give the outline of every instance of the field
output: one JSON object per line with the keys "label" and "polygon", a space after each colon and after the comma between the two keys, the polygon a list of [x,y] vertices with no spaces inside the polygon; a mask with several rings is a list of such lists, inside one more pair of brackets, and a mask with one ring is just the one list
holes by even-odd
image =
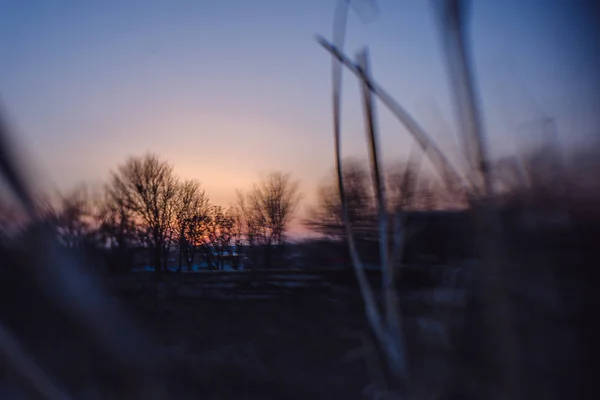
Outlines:
{"label": "field", "polygon": [[[31,289],[29,281],[16,275],[3,276],[0,307],[3,319],[44,370],[76,399],[131,398],[126,391],[131,382],[140,382],[152,391],[165,390],[153,398],[204,399],[375,399],[379,393],[391,394],[390,377],[382,370],[383,362],[367,326],[362,302],[352,271],[330,270],[264,270],[164,274],[159,280],[152,272],[100,278],[102,284],[141,335],[128,336],[127,327],[107,320],[108,329],[115,333],[125,347],[111,346],[112,355],[92,345],[89,334],[82,332],[73,319],[53,307],[42,294]],[[472,270],[447,265],[405,267],[399,289],[413,393],[436,398],[486,398],[481,387],[495,384],[493,374],[488,374],[490,349],[481,321],[475,283],[471,282]],[[520,337],[520,372],[524,392],[548,398],[564,398],[572,384],[577,364],[577,339],[571,336],[572,314],[557,312],[557,305],[545,303],[535,284],[536,277],[519,279],[526,289],[514,294],[516,307],[511,312]],[[19,398],[18,383],[9,375],[0,376],[0,398]],[[369,271],[372,287],[378,287],[381,277],[377,271]]]}
{"label": "field", "polygon": [[[383,375],[378,366],[378,355],[366,324],[361,301],[350,274],[330,271],[303,273],[286,271],[264,273],[171,274],[156,289],[154,301],[130,289],[152,292],[151,276],[147,280],[139,276],[125,285],[129,290],[130,304],[154,342],[159,368],[175,398],[296,398],[349,399],[372,398],[376,385],[381,390]],[[406,301],[406,308],[419,309],[419,317],[407,318],[406,325],[414,350],[418,347],[417,338],[426,329],[426,312],[430,299],[416,297],[413,289],[411,302]],[[443,348],[444,333],[430,331],[429,347],[436,339]],[[441,379],[433,370],[430,378]]]}

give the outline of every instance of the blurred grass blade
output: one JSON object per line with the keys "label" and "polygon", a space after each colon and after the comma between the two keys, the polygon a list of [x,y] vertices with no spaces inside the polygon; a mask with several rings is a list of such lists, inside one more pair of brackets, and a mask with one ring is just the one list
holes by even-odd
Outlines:
{"label": "blurred grass blade", "polygon": [[376,128],[374,103],[371,89],[368,83],[370,76],[370,70],[368,54],[368,50],[364,49],[357,55],[357,59],[361,74],[360,79],[362,90],[366,128],[369,146],[374,188],[376,194],[379,223],[379,234],[380,262],[382,270],[382,287],[384,295],[385,315],[386,324],[388,329],[388,338],[392,343],[387,345],[394,348],[395,352],[386,352],[393,370],[402,377],[406,376],[407,371],[405,358],[404,343],[401,327],[400,316],[394,282],[394,269],[390,261],[387,235],[388,231],[388,214],[386,208],[385,184],[381,172]]}
{"label": "blurred grass blade", "polygon": [[32,193],[30,192],[29,187],[23,175],[20,171],[17,161],[15,157],[16,152],[10,140],[8,123],[0,109],[0,170],[4,176],[9,186],[17,197],[28,214],[33,215],[35,211],[35,207]]}
{"label": "blurred grass blade", "polygon": [[53,384],[49,377],[45,374],[33,360],[31,356],[27,354],[18,341],[0,322],[0,360],[4,364],[4,368],[8,368],[17,374],[20,379],[38,396],[43,399],[50,400],[69,400],[69,397]]}
{"label": "blurred grass blade", "polygon": [[469,173],[476,185],[478,191],[486,195],[491,195],[492,191],[491,179],[489,175],[488,161],[488,153],[484,136],[479,103],[475,88],[475,80],[467,44],[466,22],[467,16],[467,2],[462,0],[433,0],[438,17],[444,51],[447,61],[449,80],[453,86],[456,106],[463,134],[463,144],[470,167]]}
{"label": "blurred grass blade", "polygon": [[[363,265],[358,254],[350,220],[345,188],[343,179],[341,149],[341,99],[342,77],[342,66],[339,60],[334,57],[332,61],[332,85],[334,145],[337,181],[342,209],[342,216],[348,243],[350,255],[359,286],[362,298],[365,303],[365,313],[370,326],[379,343],[385,344],[389,342],[375,298],[365,273]],[[336,45],[342,48],[344,43],[349,3],[348,0],[339,0],[336,9],[333,34]]]}
{"label": "blurred grass blade", "polygon": [[[457,171],[426,132],[420,126],[412,116],[378,84],[372,79],[368,79],[367,82],[373,92],[401,122],[413,137],[423,150],[437,170],[449,190],[456,192],[462,192],[471,186],[470,182],[466,181]],[[360,76],[360,68],[344,54],[334,45],[330,43],[322,37],[315,38],[328,52],[332,54],[333,58],[338,60],[357,76]]]}

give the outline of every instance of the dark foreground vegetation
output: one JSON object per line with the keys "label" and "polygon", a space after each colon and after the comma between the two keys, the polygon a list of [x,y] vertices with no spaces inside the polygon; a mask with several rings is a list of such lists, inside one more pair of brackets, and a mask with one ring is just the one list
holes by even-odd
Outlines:
{"label": "dark foreground vegetation", "polygon": [[[95,273],[91,275],[109,299],[116,300],[129,321],[133,321],[139,335],[129,336],[126,326],[114,325],[111,315],[105,321],[130,352],[121,362],[95,345],[75,317],[53,305],[51,297],[36,288],[49,282],[32,283],[29,274],[37,252],[3,249],[3,261],[13,269],[2,269],[0,312],[3,320],[34,356],[39,365],[76,398],[115,398],[136,381],[151,388],[156,381],[173,398],[274,398],[376,398],[377,392],[393,395],[389,374],[381,366],[381,356],[364,316],[364,304],[350,268],[269,269],[159,274],[153,272],[120,274]],[[599,222],[589,213],[577,216],[585,206],[578,201],[568,226],[549,220],[550,225],[530,230],[515,223],[516,211],[506,210],[505,236],[506,282],[510,295],[510,318],[517,334],[519,377],[522,392],[534,398],[569,398],[586,387],[586,371],[593,361],[585,349],[593,348],[596,336],[591,319],[595,295],[595,259]],[[494,343],[488,342],[484,297],[481,292],[481,270],[476,257],[435,257],[416,250],[415,262],[404,265],[397,282],[405,334],[415,386],[437,389],[442,398],[481,398],[482,388],[496,384]],[[3,377],[4,398],[16,398],[19,385],[8,372]],[[373,270],[368,275],[373,288],[379,287],[381,272]],[[319,255],[327,248],[322,242],[304,247],[320,246]]]}
{"label": "dark foreground vegetation", "polygon": [[[378,355],[364,318],[362,302],[351,271],[327,270],[309,271],[276,271],[170,274],[157,281],[152,273],[101,279],[106,292],[117,298],[143,332],[144,344],[136,343],[131,346],[143,349],[144,365],[127,377],[113,365],[110,358],[92,345],[68,316],[51,306],[39,292],[31,291],[27,277],[3,276],[2,318],[34,354],[40,365],[49,372],[77,398],[112,398],[137,374],[163,381],[172,398],[298,398],[363,398],[371,396],[385,378],[378,366]],[[442,277],[432,275],[427,279],[421,278],[420,290],[407,290],[405,307],[407,329],[415,354],[428,347],[441,367],[438,371],[431,371],[431,380],[445,380],[443,366],[448,364],[447,334],[435,327],[445,322],[439,318],[441,308],[452,311],[458,317],[463,299],[450,292],[433,307],[431,300],[435,281]],[[4,390],[8,391],[14,383],[7,375]],[[380,273],[373,272],[371,278],[374,284],[380,280]],[[11,304],[3,300],[12,299]]]}

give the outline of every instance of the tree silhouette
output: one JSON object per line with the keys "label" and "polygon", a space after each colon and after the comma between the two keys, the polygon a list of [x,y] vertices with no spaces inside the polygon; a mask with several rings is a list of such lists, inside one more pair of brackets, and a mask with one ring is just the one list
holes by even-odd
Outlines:
{"label": "tree silhouette", "polygon": [[290,175],[279,172],[274,172],[255,183],[252,189],[245,193],[239,191],[235,209],[240,225],[255,262],[258,260],[257,248],[262,250],[262,260],[265,268],[270,268],[272,264],[273,252],[274,247],[280,248],[285,242],[287,231],[296,211],[300,198],[298,190],[298,182],[293,180]]}
{"label": "tree silhouette", "polygon": [[177,201],[173,231],[175,232],[179,253],[178,271],[182,270],[182,260],[184,260],[189,271],[191,269],[195,259],[196,250],[205,234],[205,225],[209,210],[208,199],[205,192],[201,189],[198,181],[194,180],[187,180],[179,185],[178,190]]}
{"label": "tree silhouette", "polygon": [[[349,218],[353,229],[358,239],[367,237],[375,228],[375,206],[371,181],[367,167],[364,163],[356,159],[349,159],[344,162],[343,173]],[[309,216],[304,224],[319,233],[331,238],[341,238],[345,237],[339,191],[335,176],[331,176],[329,180],[317,188],[317,204],[309,212]]]}
{"label": "tree silhouette", "polygon": [[58,204],[53,208],[50,203],[47,204],[46,213],[46,218],[51,224],[61,243],[71,249],[80,248],[87,245],[96,245],[98,237],[96,236],[98,229],[96,215],[95,205],[88,189],[84,184],[76,187],[70,192],[58,194]]}
{"label": "tree silhouette", "polygon": [[119,167],[117,172],[112,174],[111,190],[117,198],[122,199],[124,207],[132,213],[135,220],[139,221],[140,231],[140,238],[150,251],[154,269],[158,272],[165,271],[173,236],[173,222],[177,214],[178,180],[174,174],[172,165],[153,154],[148,154],[142,157],[132,157]]}

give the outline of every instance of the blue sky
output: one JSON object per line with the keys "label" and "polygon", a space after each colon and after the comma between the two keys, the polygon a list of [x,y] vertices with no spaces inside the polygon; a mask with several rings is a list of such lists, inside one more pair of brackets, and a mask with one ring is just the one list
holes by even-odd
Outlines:
{"label": "blue sky", "polygon": [[[41,180],[64,189],[82,181],[99,182],[129,155],[153,151],[173,162],[181,176],[199,179],[216,203],[225,204],[233,198],[235,188],[247,187],[258,175],[274,170],[290,171],[301,180],[306,199],[311,199],[314,185],[329,173],[333,159],[330,98],[330,57],[314,42],[314,33],[331,37],[334,0],[170,0],[38,1],[0,0],[0,98]],[[488,137],[496,154],[511,151],[532,133],[517,127],[546,113],[556,119],[562,141],[575,142],[597,132],[599,96],[597,71],[600,63],[594,16],[583,2],[546,0],[479,0],[472,3],[471,24],[473,51]],[[364,25],[353,13],[350,17],[346,50],[352,56],[363,46],[369,45],[375,79],[392,93],[450,153],[457,130],[430,0],[379,0],[380,16]],[[366,152],[357,80],[347,74],[344,80],[344,154],[363,156]],[[383,107],[378,105],[383,155],[390,160],[406,154],[411,145],[408,135]]]}

